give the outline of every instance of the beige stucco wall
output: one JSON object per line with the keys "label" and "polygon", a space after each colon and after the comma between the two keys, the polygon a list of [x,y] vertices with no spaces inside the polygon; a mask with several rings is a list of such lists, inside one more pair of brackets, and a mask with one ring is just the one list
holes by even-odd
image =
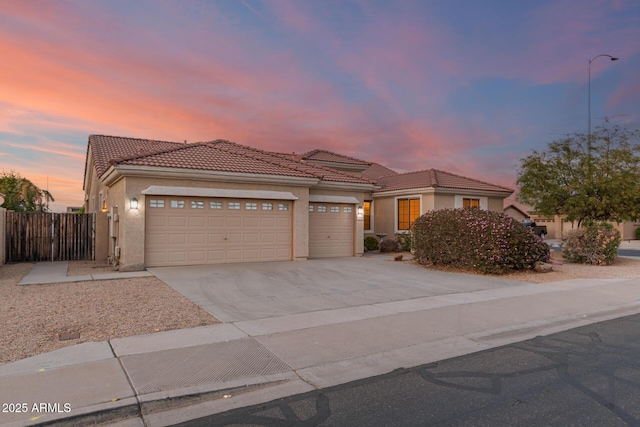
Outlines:
{"label": "beige stucco wall", "polygon": [[388,237],[394,236],[394,198],[374,198],[374,226],[373,224],[374,234],[386,233]]}
{"label": "beige stucco wall", "polygon": [[108,222],[107,213],[99,211],[95,213],[95,259],[99,261],[107,261],[109,255]]}
{"label": "beige stucco wall", "polygon": [[504,201],[503,203],[504,198],[502,197],[488,197],[488,209],[489,211],[498,212],[503,212],[503,207]]}
{"label": "beige stucco wall", "polygon": [[520,211],[511,206],[503,210],[505,214],[510,216],[516,220],[520,222],[528,218],[528,216],[526,216]]}

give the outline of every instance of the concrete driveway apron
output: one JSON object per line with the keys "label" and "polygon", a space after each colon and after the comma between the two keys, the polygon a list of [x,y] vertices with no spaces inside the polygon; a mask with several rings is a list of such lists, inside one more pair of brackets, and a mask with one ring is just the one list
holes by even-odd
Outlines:
{"label": "concrete driveway apron", "polygon": [[317,259],[308,261],[229,264],[151,268],[150,272],[218,319],[224,322],[235,322],[326,310],[364,306],[388,302],[493,289],[516,285],[521,282],[508,281],[486,276],[431,271],[405,262],[394,262],[385,257],[351,257],[344,258]]}

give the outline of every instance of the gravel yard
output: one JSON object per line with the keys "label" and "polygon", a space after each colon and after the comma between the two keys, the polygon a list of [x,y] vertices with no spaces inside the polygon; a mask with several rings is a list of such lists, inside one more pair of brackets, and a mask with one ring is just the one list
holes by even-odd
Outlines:
{"label": "gravel yard", "polygon": [[[32,268],[33,264],[22,263],[0,266],[0,363],[5,363],[83,342],[102,341],[122,337],[215,324],[220,322],[155,277],[40,285],[16,286],[20,279]],[[69,262],[69,274],[77,275],[113,272],[109,267],[96,267],[95,262]]]}
{"label": "gravel yard", "polygon": [[[220,322],[155,277],[41,285],[16,286],[21,278],[32,268],[33,264],[23,263],[0,266],[0,364],[43,353],[84,342],[109,340],[115,338],[214,324]],[[496,277],[534,283],[541,283],[579,278],[640,278],[640,260],[618,257],[612,266],[594,266],[574,264],[553,265],[553,272],[545,273],[524,271]],[[113,272],[113,268],[96,262],[74,261],[69,263],[68,275],[72,276]],[[552,252],[553,258],[562,262],[561,252]]]}
{"label": "gravel yard", "polygon": [[[527,270],[519,271],[501,275],[495,275],[495,277],[531,283],[544,283],[582,278],[595,279],[627,279],[640,278],[640,260],[628,258],[617,257],[612,265],[606,266],[598,266],[569,263],[565,262],[560,251],[551,251],[552,259],[562,264],[554,264],[551,272],[543,273]],[[465,270],[458,268],[451,268],[444,266],[423,266],[424,268],[443,271],[460,272],[471,274],[482,274],[476,272]]]}

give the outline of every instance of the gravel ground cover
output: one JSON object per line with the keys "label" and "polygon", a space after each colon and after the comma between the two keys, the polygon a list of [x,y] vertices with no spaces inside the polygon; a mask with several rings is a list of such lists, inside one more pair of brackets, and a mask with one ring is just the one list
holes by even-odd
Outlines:
{"label": "gravel ground cover", "polygon": [[[85,342],[102,341],[122,337],[215,324],[220,322],[155,277],[38,285],[17,286],[18,281],[32,268],[33,264],[22,263],[0,266],[0,363],[5,363]],[[96,263],[80,262],[70,262],[69,271],[76,275],[112,272],[111,268],[101,272],[102,267],[94,268]]]}
{"label": "gravel ground cover", "polygon": [[[525,270],[499,275],[491,275],[498,278],[533,283],[544,283],[583,278],[590,279],[629,279],[640,278],[640,260],[629,258],[617,257],[612,265],[604,266],[598,266],[582,264],[568,263],[564,260],[560,251],[551,251],[552,260],[560,264],[553,264],[553,271],[545,273],[529,270]],[[432,269],[442,271],[460,272],[471,274],[482,274],[477,272],[444,266],[421,266],[427,269]],[[417,263],[416,261],[409,261]]]}

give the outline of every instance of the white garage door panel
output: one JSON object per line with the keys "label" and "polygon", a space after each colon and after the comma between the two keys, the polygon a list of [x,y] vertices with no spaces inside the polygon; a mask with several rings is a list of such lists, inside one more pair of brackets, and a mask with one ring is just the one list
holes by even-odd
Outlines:
{"label": "white garage door panel", "polygon": [[[278,207],[277,202],[261,200],[211,199],[196,197],[159,196],[147,196],[146,208],[145,255],[145,265],[150,266],[203,264],[212,263],[292,260],[292,228],[291,211],[278,211],[262,209],[269,206]],[[183,208],[170,208],[172,200],[183,201]],[[229,206],[238,207],[241,209],[229,209]]]}
{"label": "white garage door panel", "polygon": [[[314,258],[348,256],[354,256],[354,212],[353,205],[349,204],[317,203],[310,203],[309,222],[309,257]],[[330,211],[332,207],[340,209],[336,212]]]}

